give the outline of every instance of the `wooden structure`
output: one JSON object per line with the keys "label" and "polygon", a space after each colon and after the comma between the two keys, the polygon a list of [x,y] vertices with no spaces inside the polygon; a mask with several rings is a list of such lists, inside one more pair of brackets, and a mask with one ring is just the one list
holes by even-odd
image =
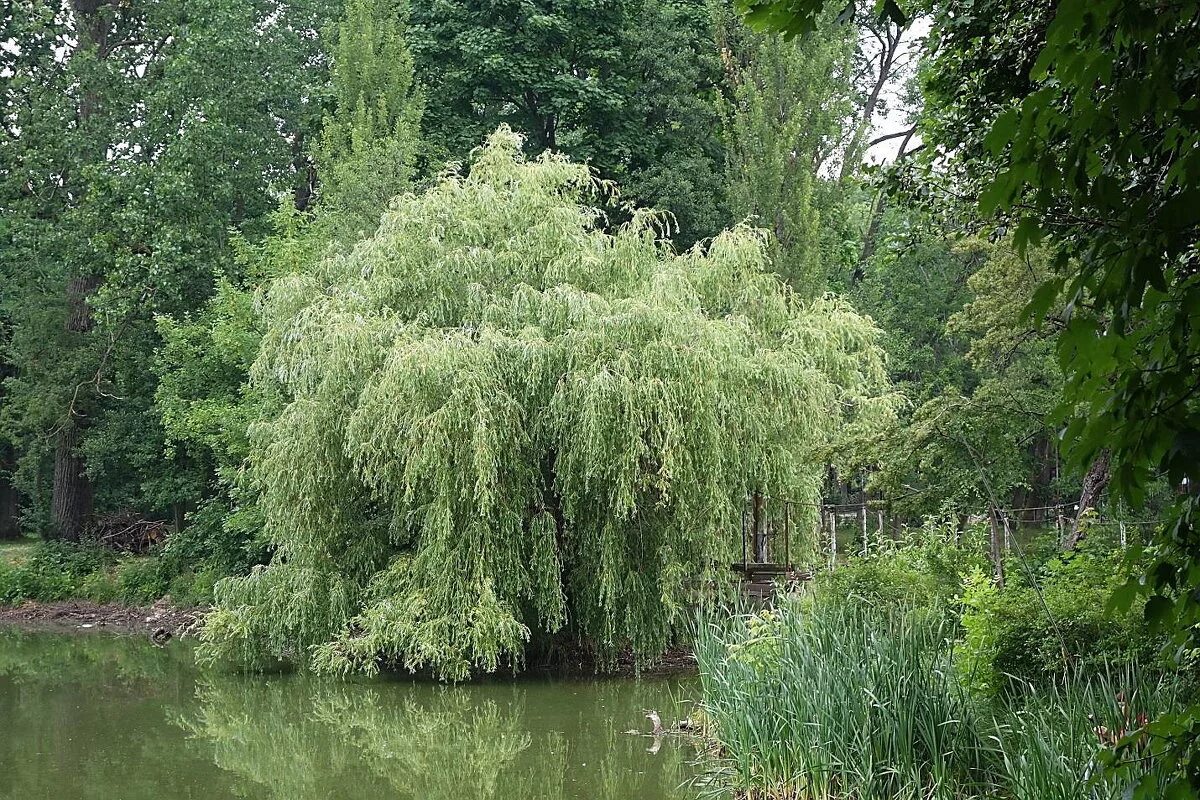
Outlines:
{"label": "wooden structure", "polygon": [[743,510],[741,530],[741,559],[730,566],[743,577],[743,594],[755,599],[770,599],[778,584],[807,579],[808,575],[800,572],[792,560],[793,504],[790,500],[770,498],[755,492],[747,501]]}
{"label": "wooden structure", "polygon": [[[846,558],[885,551],[904,536],[905,529],[920,522],[893,516],[884,504],[869,502],[834,504],[807,503],[755,493],[747,498],[743,508],[741,527],[741,558],[730,566],[742,579],[743,594],[753,599],[771,599],[777,588],[809,579],[812,575],[798,567],[795,557],[825,561],[830,570]],[[1034,535],[1056,533],[1061,545],[1079,512],[1077,503],[1065,503],[1049,506],[995,509],[989,515],[962,515],[959,528],[988,521],[992,526],[993,556],[998,562],[1006,552],[1026,545]],[[1157,524],[1157,521],[1095,515],[1089,535],[1109,537],[1112,543],[1124,548],[1130,536],[1140,535],[1139,528]],[[818,520],[811,531],[799,521],[812,518],[814,510]]]}

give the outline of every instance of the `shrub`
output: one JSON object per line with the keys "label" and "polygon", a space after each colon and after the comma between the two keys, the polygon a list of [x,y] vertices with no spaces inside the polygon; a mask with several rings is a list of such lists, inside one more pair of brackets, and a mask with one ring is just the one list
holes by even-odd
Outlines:
{"label": "shrub", "polygon": [[6,605],[15,603],[20,599],[18,585],[18,575],[19,569],[10,565],[4,561],[0,560],[0,605]]}
{"label": "shrub", "polygon": [[193,606],[208,605],[213,602],[213,592],[216,582],[224,576],[220,570],[214,569],[208,569],[195,572],[189,571],[175,575],[170,580],[168,586],[168,592],[174,604],[182,606]]}
{"label": "shrub", "polygon": [[919,529],[907,530],[902,541],[889,544],[866,556],[854,557],[833,571],[818,574],[813,587],[816,594],[834,599],[855,598],[869,605],[929,609],[944,613],[956,611],[966,576],[985,561],[979,530],[973,529],[961,534],[950,521],[932,519]]}
{"label": "shrub", "polygon": [[975,689],[991,695],[999,691],[1012,679],[1038,682],[1076,668],[1094,669],[1150,658],[1158,646],[1143,622],[1140,606],[1119,614],[1107,613],[1108,600],[1124,575],[1122,553],[1086,542],[1071,553],[1056,553],[1044,565],[1019,565],[1010,561],[1005,588],[995,588],[990,578],[978,570],[964,585],[961,619],[964,635],[955,659],[960,672]]}
{"label": "shrub", "polygon": [[167,594],[168,578],[158,559],[151,557],[134,557],[122,561],[118,566],[116,572],[116,581],[118,597],[124,602],[132,604],[144,604],[153,602]]}
{"label": "shrub", "polygon": [[43,542],[34,547],[26,560],[16,565],[0,564],[0,603],[13,604],[29,599],[46,602],[67,599],[76,595],[83,578],[101,566],[105,559],[104,553],[93,547],[62,542]]}
{"label": "shrub", "polygon": [[79,588],[79,592],[82,597],[97,603],[108,603],[114,601],[119,593],[119,589],[113,576],[109,570],[101,568],[86,576],[82,581]]}

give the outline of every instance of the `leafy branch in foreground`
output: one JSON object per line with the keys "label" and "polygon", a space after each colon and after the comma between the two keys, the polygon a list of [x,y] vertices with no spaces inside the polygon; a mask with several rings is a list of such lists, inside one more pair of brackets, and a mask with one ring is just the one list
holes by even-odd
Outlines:
{"label": "leafy branch in foreground", "polygon": [[598,229],[599,213],[580,202],[598,187],[587,168],[552,154],[526,161],[520,138],[502,126],[479,152],[469,175],[451,174],[429,190],[396,199],[373,237],[322,262],[314,272],[276,280],[266,304],[266,334],[253,379],[276,386],[290,400],[278,418],[253,429],[254,464],[268,531],[279,550],[270,566],[218,585],[218,605],[203,634],[210,656],[305,657],[318,669],[345,672],[395,664],[454,680],[520,660],[532,630],[577,635],[609,655],[624,645],[648,657],[664,649],[696,589],[724,572],[747,490],[814,499],[828,460],[894,417],[875,326],[833,296],[804,303],[770,272],[764,235],[740,227],[680,256],[658,237],[656,216],[642,211],[614,234]]}

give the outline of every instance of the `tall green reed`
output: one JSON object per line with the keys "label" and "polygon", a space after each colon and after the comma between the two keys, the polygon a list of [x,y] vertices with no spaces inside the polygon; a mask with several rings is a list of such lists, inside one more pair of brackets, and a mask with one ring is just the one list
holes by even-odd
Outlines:
{"label": "tall green reed", "polygon": [[[694,638],[701,675],[703,712],[714,745],[713,766],[720,784],[751,800],[967,800],[974,797],[1013,800],[1107,800],[1121,796],[1123,784],[1100,769],[1101,727],[1110,732],[1136,728],[1139,711],[1150,714],[1171,701],[1172,683],[1150,680],[1134,670],[1068,678],[1042,689],[1020,683],[1002,700],[990,705],[972,698],[952,667],[954,632],[942,616],[918,610],[882,609],[851,602],[817,601],[789,602],[779,609],[701,621]],[[1138,769],[1153,769],[1152,758]],[[1128,698],[1123,711],[1118,697]]]}
{"label": "tall green reed", "polygon": [[[1041,688],[1027,683],[1014,687],[1014,696],[996,717],[994,739],[997,765],[1003,796],[1015,800],[1114,800],[1125,796],[1130,776],[1101,768],[1100,748],[1136,731],[1143,722],[1178,702],[1179,683],[1163,676],[1153,676],[1128,665],[1111,671],[1073,676]],[[1141,747],[1132,748],[1132,772],[1140,774],[1157,768],[1147,739]]]}
{"label": "tall green reed", "polygon": [[879,615],[855,605],[821,605],[733,617],[723,622],[701,624],[695,640],[706,710],[719,750],[718,767],[729,783],[751,797],[822,798],[847,797],[960,798],[962,789],[984,781],[989,745],[973,706],[948,667],[949,637],[939,622],[918,613]]}

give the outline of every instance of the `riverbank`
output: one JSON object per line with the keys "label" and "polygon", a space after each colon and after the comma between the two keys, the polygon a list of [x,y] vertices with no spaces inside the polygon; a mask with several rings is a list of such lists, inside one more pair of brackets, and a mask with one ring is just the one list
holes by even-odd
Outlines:
{"label": "riverbank", "polygon": [[[131,605],[113,602],[100,603],[85,599],[46,601],[27,600],[17,605],[0,605],[0,626],[27,630],[85,634],[100,632],[122,635],[145,635],[158,640],[188,637],[197,632],[208,610],[204,607],[178,607],[164,597],[151,605]],[[622,652],[610,669],[597,670],[595,656],[583,648],[558,653],[553,662],[528,664],[526,671],[533,674],[550,674],[561,677],[631,677],[635,675],[661,677],[695,675],[697,667],[693,652],[689,647],[677,646],[670,649],[652,664],[639,666],[630,651]]]}
{"label": "riverbank", "polygon": [[28,600],[14,606],[0,606],[0,626],[14,627],[25,630],[49,630],[85,633],[98,631],[129,635],[147,635],[158,640],[188,636],[198,628],[206,612],[203,607],[176,607],[164,599],[147,606],[134,606],[117,603],[101,603],[80,599],[44,602]]}

